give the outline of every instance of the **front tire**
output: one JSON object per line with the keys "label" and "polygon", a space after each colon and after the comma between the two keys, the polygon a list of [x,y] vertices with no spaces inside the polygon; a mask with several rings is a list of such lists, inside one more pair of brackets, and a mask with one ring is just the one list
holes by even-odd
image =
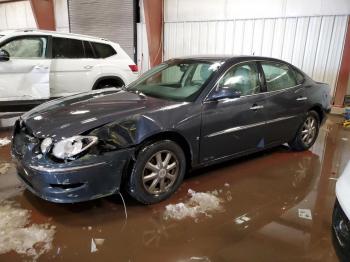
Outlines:
{"label": "front tire", "polygon": [[315,142],[317,138],[319,132],[320,124],[320,119],[318,113],[314,111],[309,111],[306,116],[304,121],[298,130],[296,135],[293,141],[290,142],[289,145],[293,150],[297,151],[301,151],[308,150]]}
{"label": "front tire", "polygon": [[164,140],[155,142],[142,148],[138,155],[130,176],[127,190],[132,197],[143,204],[154,204],[166,199],[172,195],[180,186],[186,171],[186,161],[184,153],[180,146],[174,142],[169,140]]}

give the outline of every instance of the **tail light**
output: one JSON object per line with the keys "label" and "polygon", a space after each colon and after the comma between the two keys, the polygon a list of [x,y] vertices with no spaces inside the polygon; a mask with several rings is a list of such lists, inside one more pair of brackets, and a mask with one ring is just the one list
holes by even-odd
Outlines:
{"label": "tail light", "polygon": [[138,66],[134,64],[135,65],[129,65],[129,69],[130,68],[132,72],[138,72]]}

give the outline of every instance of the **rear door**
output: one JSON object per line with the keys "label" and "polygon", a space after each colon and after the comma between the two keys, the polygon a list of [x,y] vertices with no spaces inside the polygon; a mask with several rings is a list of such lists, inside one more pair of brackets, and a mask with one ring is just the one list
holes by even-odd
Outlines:
{"label": "rear door", "polygon": [[38,36],[30,35],[11,38],[0,44],[0,49],[6,50],[10,55],[10,60],[8,61],[0,62],[0,100],[4,101],[21,100],[27,100],[46,99],[50,97],[49,75],[51,63],[51,61],[48,57],[48,36]]}
{"label": "rear door", "polygon": [[302,121],[304,116],[306,100],[304,87],[297,78],[294,70],[289,65],[282,62],[266,61],[261,61],[260,63],[262,71],[263,71],[265,80],[266,96],[266,105],[265,110],[267,119],[266,120],[266,126],[268,130],[266,140],[267,144],[277,144],[287,142],[293,139]]}
{"label": "rear door", "polygon": [[99,72],[98,68],[95,64],[94,54],[91,46],[88,42],[76,39],[63,38],[59,37],[52,37],[52,66],[51,75],[52,95],[53,97],[64,96],[76,93],[90,91],[93,85],[93,82]]}
{"label": "rear door", "polygon": [[225,99],[217,101],[205,101],[203,105],[200,153],[201,162],[205,162],[216,159],[239,154],[243,154],[264,148],[265,127],[265,117],[264,113],[265,103],[265,95],[260,92],[260,80],[258,68],[256,62],[249,62],[236,65],[227,70],[217,85],[216,89],[225,88],[231,88],[241,93],[241,97],[232,99]]}

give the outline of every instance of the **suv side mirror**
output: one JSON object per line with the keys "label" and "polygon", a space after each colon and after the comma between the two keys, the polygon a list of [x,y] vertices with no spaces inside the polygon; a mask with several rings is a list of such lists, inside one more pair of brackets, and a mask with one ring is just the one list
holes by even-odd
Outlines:
{"label": "suv side mirror", "polygon": [[0,62],[5,62],[10,60],[10,54],[5,50],[0,49]]}
{"label": "suv side mirror", "polygon": [[213,92],[210,98],[208,99],[211,101],[216,101],[222,99],[228,98],[229,99],[238,98],[241,96],[241,92],[237,90],[233,89],[229,87],[222,87],[218,90]]}

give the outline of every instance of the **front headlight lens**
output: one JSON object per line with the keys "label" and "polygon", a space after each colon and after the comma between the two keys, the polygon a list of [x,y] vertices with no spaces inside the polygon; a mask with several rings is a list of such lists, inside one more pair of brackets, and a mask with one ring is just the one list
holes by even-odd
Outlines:
{"label": "front headlight lens", "polygon": [[42,153],[44,154],[48,152],[53,142],[52,138],[48,137],[49,138],[45,138],[42,142],[40,146],[41,150]]}
{"label": "front headlight lens", "polygon": [[67,138],[60,141],[55,144],[54,145],[52,151],[53,156],[54,156],[59,159],[69,159],[83,152],[97,142],[98,138],[94,136],[72,136],[74,137]]}

